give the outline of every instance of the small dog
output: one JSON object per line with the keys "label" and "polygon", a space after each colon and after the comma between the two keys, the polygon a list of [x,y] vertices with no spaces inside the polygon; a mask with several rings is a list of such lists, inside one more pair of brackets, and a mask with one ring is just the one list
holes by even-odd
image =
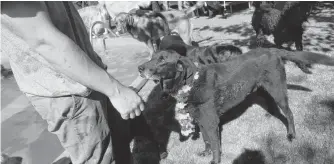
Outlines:
{"label": "small dog", "polygon": [[187,57],[183,57],[176,61],[164,61],[163,64],[158,64],[148,69],[147,78],[156,79],[160,80],[160,85],[163,91],[174,97],[177,101],[175,117],[180,123],[183,134],[187,135],[191,134],[194,129],[193,121],[199,124],[205,144],[205,150],[197,155],[204,156],[213,153],[213,158],[210,164],[218,164],[221,160],[220,134],[219,131],[220,117],[229,111],[242,108],[246,109],[253,104],[258,104],[264,108],[278,111],[282,111],[287,121],[287,137],[290,142],[296,137],[293,115],[289,107],[288,100],[285,67],[282,58],[289,58],[295,62],[299,62],[307,64],[321,64],[334,66],[334,59],[320,54],[299,51],[292,55],[289,51],[272,48],[269,49],[259,48],[250,51],[242,55],[232,58],[228,61],[222,63],[205,65],[199,68]]}

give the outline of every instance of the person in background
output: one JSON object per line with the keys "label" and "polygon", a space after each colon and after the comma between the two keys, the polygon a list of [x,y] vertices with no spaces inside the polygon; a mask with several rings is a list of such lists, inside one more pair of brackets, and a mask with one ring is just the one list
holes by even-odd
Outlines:
{"label": "person in background", "polygon": [[[140,115],[144,108],[141,97],[133,90],[122,84],[106,71],[107,67],[93,49],[89,41],[89,37],[82,20],[79,14],[71,2],[61,1],[50,2],[34,1],[14,1],[12,2],[1,2],[1,45],[2,53],[7,55],[15,78],[20,89],[27,97],[36,110],[48,124],[48,130],[57,136],[65,150],[69,155],[73,164],[109,164],[115,161],[113,154],[112,138],[118,135],[114,123],[118,120],[133,118]],[[126,157],[117,159],[119,164],[131,163],[131,158]],[[129,146],[122,149],[129,150]]]}

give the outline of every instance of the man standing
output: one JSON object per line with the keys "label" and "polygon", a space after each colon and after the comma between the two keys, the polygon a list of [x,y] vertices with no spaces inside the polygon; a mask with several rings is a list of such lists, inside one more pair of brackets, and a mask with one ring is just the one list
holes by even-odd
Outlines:
{"label": "man standing", "polygon": [[[72,163],[77,164],[85,163],[92,164],[109,164],[113,162],[111,137],[118,134],[111,134],[113,118],[120,117],[124,119],[134,118],[140,115],[144,108],[141,98],[131,89],[123,85],[106,72],[106,67],[94,51],[89,41],[89,37],[80,16],[71,2],[34,2],[15,1],[11,2],[1,2],[1,41],[2,53],[8,55],[13,73],[20,89],[28,98],[37,111],[48,124],[48,130],[57,136],[65,150],[69,153]],[[131,163],[130,159],[119,159],[121,164]]]}

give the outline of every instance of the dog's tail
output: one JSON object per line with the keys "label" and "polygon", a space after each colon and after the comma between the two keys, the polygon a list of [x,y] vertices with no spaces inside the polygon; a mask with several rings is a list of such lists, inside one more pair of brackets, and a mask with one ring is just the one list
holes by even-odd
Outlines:
{"label": "dog's tail", "polygon": [[275,53],[278,54],[283,60],[287,60],[293,62],[304,72],[309,74],[311,73],[308,68],[310,68],[312,64],[318,64],[330,66],[334,66],[334,58],[321,54],[317,53],[302,51],[292,51],[284,50],[280,49],[279,52],[281,53]]}

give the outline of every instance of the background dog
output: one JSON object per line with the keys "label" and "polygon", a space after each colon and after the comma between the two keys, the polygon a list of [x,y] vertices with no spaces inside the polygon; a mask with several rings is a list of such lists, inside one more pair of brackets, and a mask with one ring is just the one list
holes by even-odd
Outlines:
{"label": "background dog", "polygon": [[282,44],[290,41],[294,42],[297,50],[301,51],[303,50],[302,41],[302,37],[304,30],[302,26],[304,22],[306,22],[308,17],[309,17],[312,6],[315,2],[295,2],[291,1],[285,2],[280,2],[267,3],[257,2],[252,2],[255,9],[252,19],[252,26],[256,33],[257,37],[257,45],[261,47],[264,42],[264,35],[274,35],[274,41],[276,45],[280,48],[282,47]]}
{"label": "background dog", "polygon": [[152,55],[155,50],[156,52],[156,48],[154,48],[154,44],[159,44],[160,38],[164,36],[169,34],[170,32],[167,21],[163,15],[157,12],[154,12],[154,13],[138,15],[136,14],[121,13],[116,16],[115,21],[117,29],[117,31],[120,31],[125,32],[125,30],[130,33],[131,36],[139,41],[144,42],[148,47],[150,51],[151,55]]}
{"label": "background dog", "polygon": [[134,11],[134,13],[121,13],[116,16],[115,19],[117,30],[122,31],[127,30],[134,38],[146,43],[153,54],[154,50],[152,40],[158,40],[163,36],[168,35],[171,30],[179,34],[186,44],[192,45],[191,34],[192,30],[192,26],[189,19],[191,16],[193,11],[204,4],[202,2],[198,2],[197,4],[189,8],[185,11],[172,10],[168,11],[158,12],[148,12]]}

